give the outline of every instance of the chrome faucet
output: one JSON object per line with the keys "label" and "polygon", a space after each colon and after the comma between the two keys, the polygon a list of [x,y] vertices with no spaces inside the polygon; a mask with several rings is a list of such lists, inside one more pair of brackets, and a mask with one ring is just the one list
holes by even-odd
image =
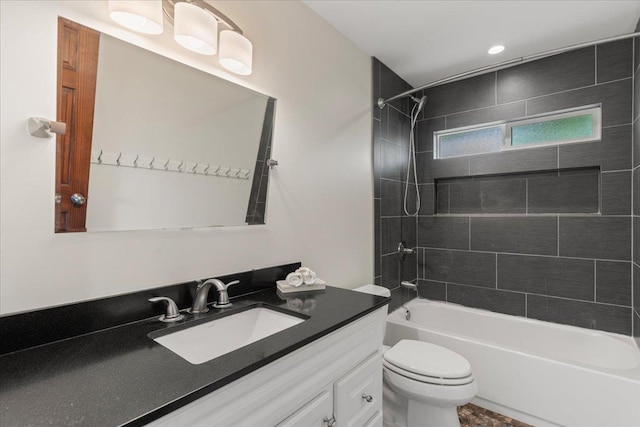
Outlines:
{"label": "chrome faucet", "polygon": [[197,286],[197,292],[192,305],[188,312],[195,314],[208,312],[206,311],[210,310],[206,307],[208,294],[211,287],[213,285],[219,293],[217,302],[213,304],[215,308],[224,308],[232,305],[229,301],[227,289],[233,285],[239,283],[239,281],[233,281],[225,285],[221,280],[213,278],[214,279],[209,279]]}

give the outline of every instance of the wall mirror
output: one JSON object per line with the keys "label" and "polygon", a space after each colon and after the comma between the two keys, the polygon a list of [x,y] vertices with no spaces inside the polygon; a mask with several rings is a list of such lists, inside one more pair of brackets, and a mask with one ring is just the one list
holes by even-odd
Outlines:
{"label": "wall mirror", "polygon": [[276,100],[272,98],[60,17],[58,36],[58,120],[67,123],[67,133],[57,138],[56,191],[56,232],[135,230],[264,224],[270,153]]}

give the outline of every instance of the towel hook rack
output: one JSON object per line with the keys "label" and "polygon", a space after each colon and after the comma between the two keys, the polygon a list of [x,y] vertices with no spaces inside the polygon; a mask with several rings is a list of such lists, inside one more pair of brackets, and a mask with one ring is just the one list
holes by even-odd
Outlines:
{"label": "towel hook rack", "polygon": [[98,163],[101,164],[102,162],[102,158],[103,150],[100,150],[100,152],[97,158]]}
{"label": "towel hook rack", "polygon": [[120,152],[116,160],[117,165],[120,166],[121,163],[120,162],[122,156],[122,152]]}

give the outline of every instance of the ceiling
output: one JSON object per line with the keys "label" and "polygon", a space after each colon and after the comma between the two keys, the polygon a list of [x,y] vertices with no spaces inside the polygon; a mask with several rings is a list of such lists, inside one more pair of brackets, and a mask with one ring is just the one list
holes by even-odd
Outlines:
{"label": "ceiling", "polygon": [[[633,32],[640,17],[640,1],[551,1],[545,0],[523,1],[474,1],[332,0],[302,0],[311,8],[368,54],[376,57],[415,87],[480,67],[567,46]],[[502,44],[507,47],[501,54],[489,55],[486,51],[495,44]]]}

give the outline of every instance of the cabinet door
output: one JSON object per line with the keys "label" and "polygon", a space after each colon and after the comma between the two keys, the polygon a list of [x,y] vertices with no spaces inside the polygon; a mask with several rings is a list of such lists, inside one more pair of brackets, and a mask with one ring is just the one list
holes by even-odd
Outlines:
{"label": "cabinet door", "polygon": [[376,352],[337,381],[334,385],[334,407],[336,420],[340,427],[360,427],[373,417],[376,412],[382,410],[382,360],[380,352]]}
{"label": "cabinet door", "polygon": [[278,427],[327,427],[326,419],[332,418],[333,414],[333,391],[329,388],[324,390],[318,395],[282,422],[278,424]]}

